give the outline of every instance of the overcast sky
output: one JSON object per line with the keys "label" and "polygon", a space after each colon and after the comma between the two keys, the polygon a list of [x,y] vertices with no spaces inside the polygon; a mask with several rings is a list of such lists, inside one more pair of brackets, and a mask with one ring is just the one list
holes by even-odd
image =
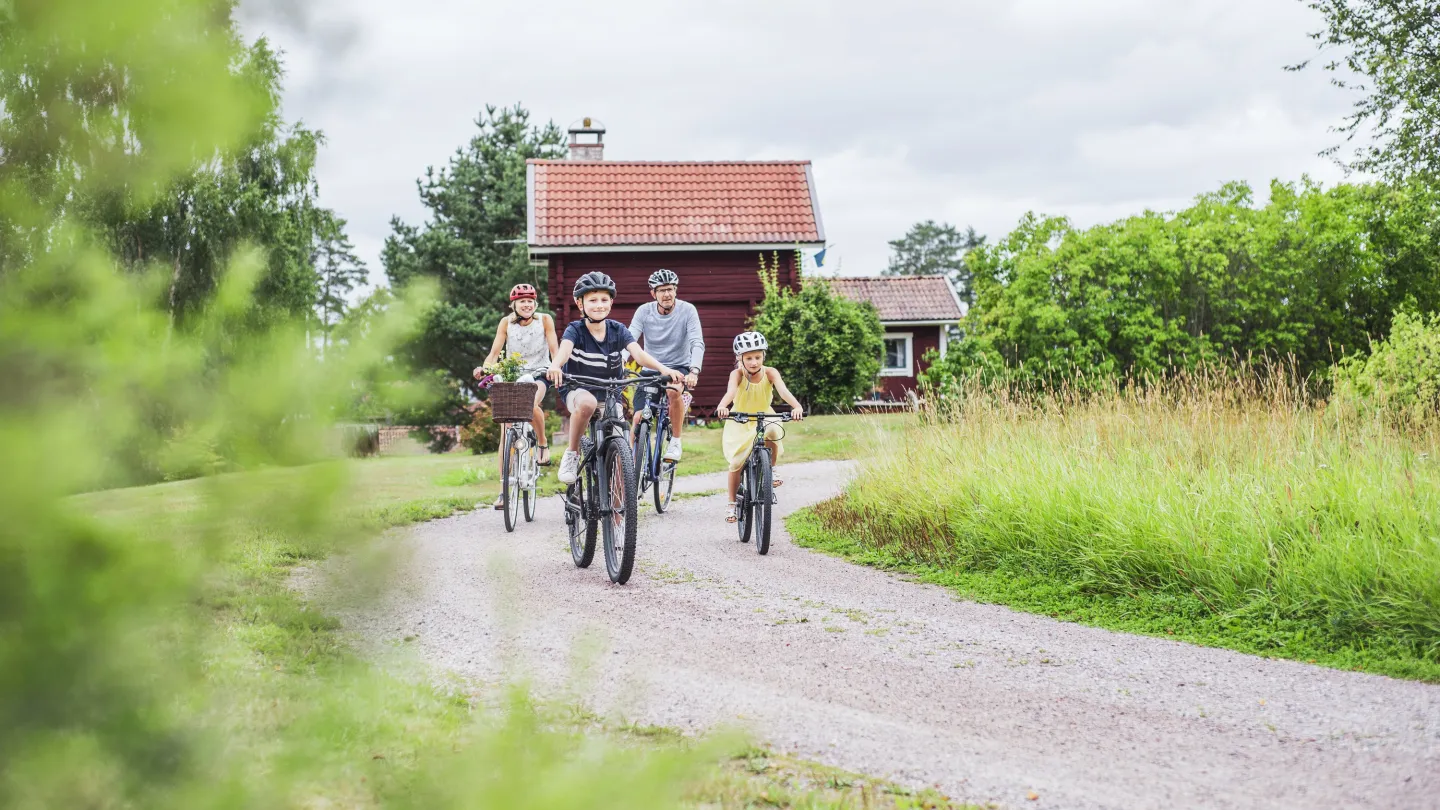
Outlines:
{"label": "overcast sky", "polygon": [[932,217],[1001,237],[1027,210],[1068,216],[1083,226],[1151,209],[1172,210],[1229,180],[1247,180],[1263,192],[1270,178],[1340,180],[1341,172],[1316,153],[1337,139],[1327,128],[1340,122],[1351,100],[1318,70],[1290,73],[1282,67],[1311,57],[1319,18],[1299,0],[1009,0],[927,2],[862,0],[674,2],[634,0],[529,3],[464,0],[310,0],[241,0],[244,32],[269,36],[286,52],[286,115],[323,130],[329,140],[318,165],[323,201],[349,220],[353,237],[377,282],[384,277],[378,257],[392,214],[417,223],[425,218],[414,184],[428,165],[440,165],[471,136],[483,105],[523,103],[537,119],[565,126],[587,114],[607,125],[606,158],[640,160],[810,159],[832,252],[825,265],[851,275],[878,273],[887,264],[888,244],[915,222]]}

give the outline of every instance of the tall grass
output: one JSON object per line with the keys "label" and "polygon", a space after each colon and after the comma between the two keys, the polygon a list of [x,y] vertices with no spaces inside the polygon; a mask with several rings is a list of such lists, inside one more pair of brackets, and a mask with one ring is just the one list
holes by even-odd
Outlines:
{"label": "tall grass", "polygon": [[844,496],[814,513],[826,530],[905,560],[937,565],[952,571],[1001,571],[1066,583],[1087,594],[1117,596],[1158,593],[1184,597],[1222,621],[1283,625],[1318,638],[1325,649],[1382,647],[1440,663],[1440,434],[1431,428],[1399,433],[1379,421],[1337,417],[1311,398],[1304,383],[1278,368],[1260,377],[1210,368],[1145,385],[1066,388],[1022,394],[961,385],[916,440],[894,444],[870,458]]}

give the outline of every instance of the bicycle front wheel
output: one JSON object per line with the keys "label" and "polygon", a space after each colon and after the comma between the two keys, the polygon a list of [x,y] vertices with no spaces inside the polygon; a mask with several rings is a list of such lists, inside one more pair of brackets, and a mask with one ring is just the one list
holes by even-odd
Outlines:
{"label": "bicycle front wheel", "polygon": [[769,451],[762,448],[754,453],[754,489],[755,497],[752,498],[755,530],[756,551],[762,555],[767,554],[770,546],[773,491],[773,472],[770,462]]}
{"label": "bicycle front wheel", "polygon": [[604,470],[601,497],[608,506],[609,513],[602,521],[602,533],[607,571],[612,582],[623,584],[628,581],[633,568],[638,530],[638,503],[634,461],[629,442],[612,440],[607,443],[604,452]]}
{"label": "bicycle front wheel", "polygon": [[502,435],[501,458],[501,496],[506,532],[513,532],[518,522],[520,503],[520,478],[521,472],[520,451],[515,441],[515,432],[507,426]]}
{"label": "bicycle front wheel", "polygon": [[634,457],[637,471],[638,497],[643,498],[647,489],[652,483],[650,475],[652,468],[653,449],[651,445],[651,428],[648,421],[642,421],[635,432]]}

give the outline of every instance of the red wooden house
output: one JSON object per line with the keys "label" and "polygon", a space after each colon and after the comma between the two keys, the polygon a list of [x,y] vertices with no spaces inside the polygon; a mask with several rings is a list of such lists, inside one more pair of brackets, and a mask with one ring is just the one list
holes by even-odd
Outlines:
{"label": "red wooden house", "polygon": [[918,377],[925,367],[923,357],[934,348],[942,357],[947,349],[948,329],[961,319],[963,311],[957,294],[944,276],[896,276],[892,277],[853,277],[828,279],[834,291],[852,300],[868,302],[875,306],[884,330],[884,344],[881,369],[873,400],[867,405],[879,405],[886,402],[902,403],[906,401],[906,391],[918,390]]}
{"label": "red wooden house", "polygon": [[[628,324],[637,306],[651,300],[647,282],[650,273],[662,267],[675,271],[680,278],[679,297],[697,306],[706,342],[706,357],[693,407],[696,414],[709,414],[724,393],[729,368],[734,367],[730,341],[742,330],[764,293],[758,274],[760,256],[779,252],[779,282],[793,287],[798,281],[795,248],[818,248],[824,245],[824,233],[809,161],[743,162],[635,162],[603,161],[602,128],[588,126],[571,130],[571,160],[529,160],[527,167],[527,240],[532,260],[548,263],[548,297],[560,327],[580,317],[570,294],[576,278],[595,269],[613,276],[619,290],[612,318]],[[580,144],[577,137],[594,133],[595,143]]]}

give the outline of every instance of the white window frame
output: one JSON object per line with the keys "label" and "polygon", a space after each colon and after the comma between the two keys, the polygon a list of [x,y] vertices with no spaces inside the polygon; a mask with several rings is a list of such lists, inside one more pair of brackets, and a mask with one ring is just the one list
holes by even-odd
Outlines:
{"label": "white window frame", "polygon": [[914,353],[913,349],[914,337],[914,332],[886,332],[882,335],[884,340],[898,339],[904,341],[905,351],[905,364],[903,368],[888,369],[884,367],[885,357],[885,352],[882,344],[882,367],[878,376],[887,377],[914,377]]}

